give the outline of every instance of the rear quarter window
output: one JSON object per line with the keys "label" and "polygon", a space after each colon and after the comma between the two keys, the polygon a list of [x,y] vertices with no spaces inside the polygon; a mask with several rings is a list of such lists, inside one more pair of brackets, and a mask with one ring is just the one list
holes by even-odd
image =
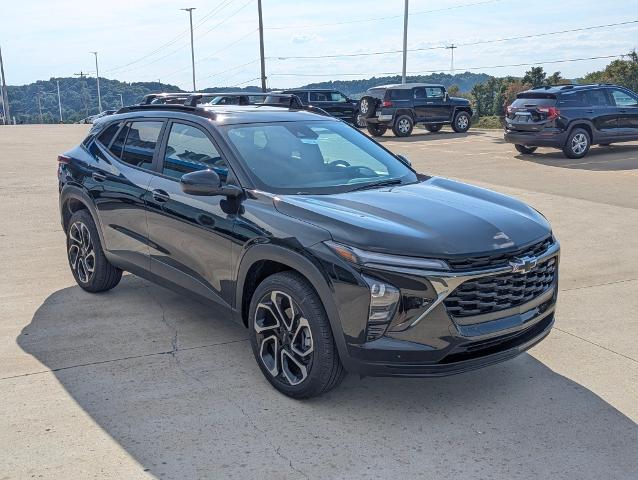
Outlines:
{"label": "rear quarter window", "polygon": [[108,148],[112,140],[116,134],[121,124],[118,122],[116,122],[107,127],[102,133],[98,135],[98,141],[104,146]]}
{"label": "rear quarter window", "polygon": [[395,100],[408,100],[412,98],[412,89],[397,89],[395,90],[390,90],[390,99]]}

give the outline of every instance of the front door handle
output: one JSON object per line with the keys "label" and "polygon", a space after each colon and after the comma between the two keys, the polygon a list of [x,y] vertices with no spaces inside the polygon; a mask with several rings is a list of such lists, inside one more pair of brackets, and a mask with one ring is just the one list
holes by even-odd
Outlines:
{"label": "front door handle", "polygon": [[169,194],[165,191],[160,189],[157,189],[152,191],[152,195],[154,199],[158,202],[166,202],[170,200],[170,198]]}
{"label": "front door handle", "polygon": [[95,181],[100,182],[104,182],[106,179],[106,175],[103,174],[98,172],[92,172],[91,176]]}

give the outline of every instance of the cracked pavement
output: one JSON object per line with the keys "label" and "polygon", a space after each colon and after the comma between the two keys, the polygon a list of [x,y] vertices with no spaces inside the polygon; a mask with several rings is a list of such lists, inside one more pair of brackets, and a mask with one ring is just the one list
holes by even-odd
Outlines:
{"label": "cracked pavement", "polygon": [[289,479],[461,479],[638,479],[638,314],[638,144],[596,148],[583,161],[563,160],[557,152],[541,149],[532,157],[515,156],[512,146],[502,143],[498,132],[470,131],[470,135],[417,133],[408,139],[381,138],[387,147],[410,158],[418,170],[467,181],[522,198],[548,216],[562,245],[560,297],[555,329],[545,341],[515,360],[459,376],[436,379],[347,378],[339,388],[318,399],[300,402],[283,397],[270,387],[255,364],[245,330],[229,321],[227,312],[198,303],[128,274],[116,289],[94,296],[76,287],[66,262],[63,233],[59,224],[55,170],[55,156],[83,138],[85,125],[0,127],[0,159],[4,172],[0,185],[0,257],[3,274],[0,283],[0,479],[42,478]]}

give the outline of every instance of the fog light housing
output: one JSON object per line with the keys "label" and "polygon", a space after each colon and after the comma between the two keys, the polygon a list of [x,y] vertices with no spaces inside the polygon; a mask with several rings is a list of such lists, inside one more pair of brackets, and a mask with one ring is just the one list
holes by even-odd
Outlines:
{"label": "fog light housing", "polygon": [[362,276],[369,288],[370,294],[370,303],[368,320],[367,339],[372,340],[379,338],[384,334],[389,324],[396,312],[400,298],[400,293],[399,289],[392,285],[377,279],[365,276]]}

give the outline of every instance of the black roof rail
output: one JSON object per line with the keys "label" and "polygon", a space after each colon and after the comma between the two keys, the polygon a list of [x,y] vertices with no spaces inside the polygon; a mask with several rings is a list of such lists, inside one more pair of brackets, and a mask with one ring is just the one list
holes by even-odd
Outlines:
{"label": "black roof rail", "polygon": [[143,104],[126,106],[119,109],[116,113],[117,114],[125,113],[134,111],[157,110],[170,110],[185,111],[192,112],[199,109],[199,108],[186,105],[182,104],[159,104],[145,103]]}

